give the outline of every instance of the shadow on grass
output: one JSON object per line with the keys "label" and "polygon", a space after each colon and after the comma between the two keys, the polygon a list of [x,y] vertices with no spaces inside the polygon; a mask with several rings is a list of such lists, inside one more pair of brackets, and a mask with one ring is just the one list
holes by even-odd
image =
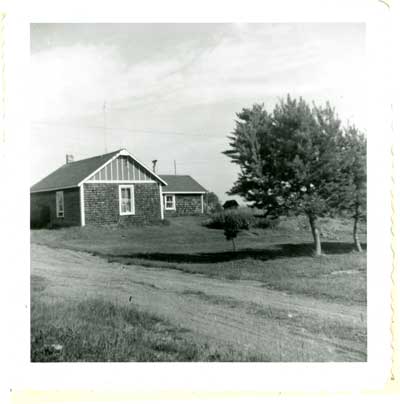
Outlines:
{"label": "shadow on grass", "polygon": [[[264,261],[280,258],[301,257],[313,256],[313,244],[303,244],[276,244],[264,249],[242,249],[235,252],[231,251],[227,251],[204,253],[138,253],[134,254],[118,255],[121,258],[134,258],[177,263],[215,263],[245,259],[249,258]],[[323,242],[322,249],[324,254],[340,254],[349,253],[355,251],[353,243]],[[366,244],[362,244],[363,250],[366,251]]]}

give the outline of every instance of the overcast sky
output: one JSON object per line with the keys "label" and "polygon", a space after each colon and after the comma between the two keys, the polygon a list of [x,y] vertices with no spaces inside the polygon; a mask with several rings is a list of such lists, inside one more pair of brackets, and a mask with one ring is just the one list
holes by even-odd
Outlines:
{"label": "overcast sky", "polygon": [[152,159],[158,159],[158,173],[173,174],[173,160],[177,161],[177,173],[191,175],[208,189],[217,193],[224,200],[239,171],[221,152],[229,147],[227,137],[234,128],[235,113],[255,103],[262,103],[271,110],[277,101],[288,93],[319,103],[330,101],[336,108],[342,120],[352,122],[362,129],[366,129],[365,42],[365,24],[332,24],[31,24],[31,179],[34,183],[64,163],[66,153],[74,154],[76,160],[104,153],[105,149],[103,130],[103,103],[106,101],[107,151],[125,148],[150,167]]}

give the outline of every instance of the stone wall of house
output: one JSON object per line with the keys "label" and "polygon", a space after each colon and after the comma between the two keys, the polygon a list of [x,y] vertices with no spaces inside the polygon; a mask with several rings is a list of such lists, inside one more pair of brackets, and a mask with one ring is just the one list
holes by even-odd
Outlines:
{"label": "stone wall of house", "polygon": [[109,224],[120,224],[124,225],[149,223],[161,220],[160,201],[159,184],[155,183],[134,184],[134,192],[135,214],[131,215],[120,215],[119,206],[119,185],[131,185],[133,184],[85,183],[84,189],[85,223],[88,225],[92,224],[96,225]]}
{"label": "stone wall of house", "polygon": [[79,187],[76,188],[66,189],[62,190],[64,194],[64,217],[60,218],[56,217],[56,191],[32,193],[30,196],[31,208],[31,227],[43,227],[47,225],[70,226],[80,226],[80,202]]}
{"label": "stone wall of house", "polygon": [[177,216],[188,216],[201,215],[202,213],[201,194],[175,194],[175,210],[164,210],[165,215],[166,217]]}

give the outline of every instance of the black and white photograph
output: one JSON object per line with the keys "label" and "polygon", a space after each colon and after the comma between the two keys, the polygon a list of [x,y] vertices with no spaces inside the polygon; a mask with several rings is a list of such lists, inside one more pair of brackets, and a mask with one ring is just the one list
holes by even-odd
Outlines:
{"label": "black and white photograph", "polygon": [[397,44],[400,32],[393,2],[374,0],[269,0],[184,2],[180,0],[135,2],[15,0],[3,8],[0,0],[0,246],[2,329],[0,347],[1,368],[0,401],[8,404],[168,402],[304,402],[337,401],[350,396],[352,400],[392,402],[399,391],[398,190],[399,67]]}
{"label": "black and white photograph", "polygon": [[31,78],[30,215],[31,267],[30,360],[34,362],[367,362],[367,126],[365,57],[366,25],[360,23],[34,23],[30,25]]}

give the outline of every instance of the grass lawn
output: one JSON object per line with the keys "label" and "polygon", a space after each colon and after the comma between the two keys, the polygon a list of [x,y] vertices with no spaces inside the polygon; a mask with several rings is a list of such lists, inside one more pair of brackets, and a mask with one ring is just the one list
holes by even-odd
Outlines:
{"label": "grass lawn", "polygon": [[[32,296],[31,313],[31,362],[109,362],[178,361],[260,361],[267,360],[262,355],[254,356],[236,351],[228,347],[212,346],[208,343],[199,341],[199,337],[194,338],[188,330],[172,325],[165,320],[139,310],[133,306],[123,306],[99,299],[82,300],[78,302],[68,302],[64,300],[57,302],[47,302],[34,291]],[[40,288],[41,278],[34,277],[32,281],[33,289]]]}
{"label": "grass lawn", "polygon": [[[172,218],[169,225],[118,228],[114,227],[79,227],[54,230],[31,230],[31,241],[35,243],[89,252],[125,264],[139,264],[143,266],[172,268],[191,273],[198,273],[215,278],[260,281],[268,288],[349,304],[366,304],[366,254],[353,252],[351,232],[351,221],[340,219],[326,219],[322,221],[323,248],[324,256],[316,258],[312,256],[311,234],[305,221],[293,219],[284,221],[275,229],[254,229],[242,232],[237,239],[237,252],[232,252],[230,242],[226,241],[221,230],[210,229],[200,225],[205,218],[198,217]],[[364,228],[361,240],[366,240]]]}

